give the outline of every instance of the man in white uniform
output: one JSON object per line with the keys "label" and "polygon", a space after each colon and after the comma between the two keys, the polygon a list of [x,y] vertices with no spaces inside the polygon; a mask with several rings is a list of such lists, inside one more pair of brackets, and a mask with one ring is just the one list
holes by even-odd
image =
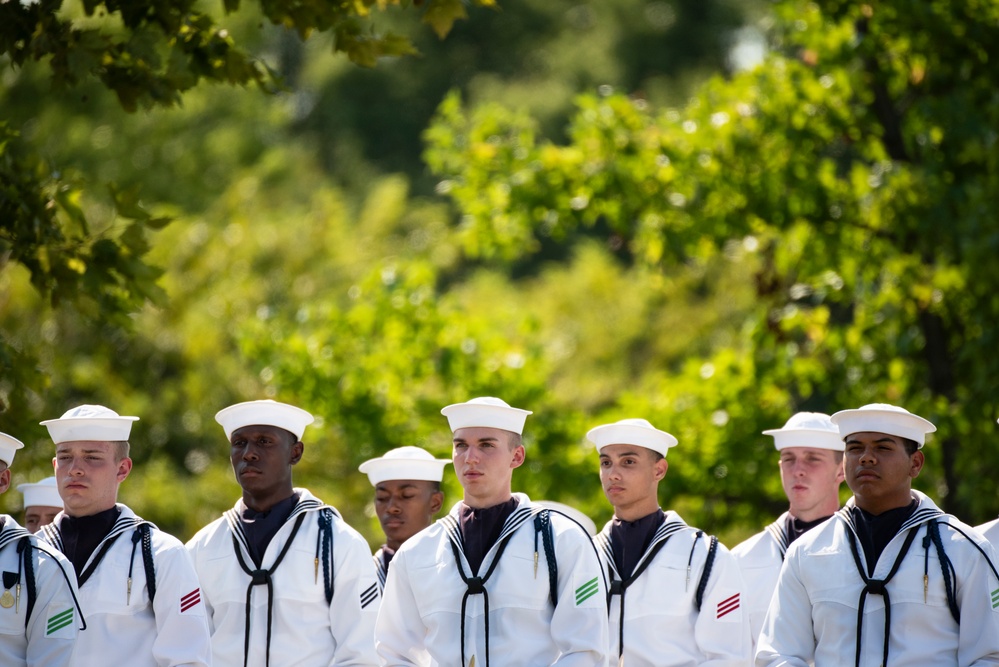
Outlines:
{"label": "man in white uniform", "polygon": [[376,645],[383,665],[441,665],[469,667],[558,665],[563,666],[605,666],[607,658],[606,590],[597,555],[587,535],[574,521],[534,505],[526,495],[511,493],[513,471],[525,461],[521,435],[528,411],[511,407],[498,398],[484,397],[443,408],[453,434],[453,464],[463,490],[463,501],[456,504],[451,513],[403,544],[393,561],[376,627]]}
{"label": "man in white uniform", "polygon": [[209,616],[214,667],[294,667],[376,665],[373,638],[375,617],[380,596],[375,570],[367,543],[330,507],[303,488],[294,488],[291,471],[305,453],[301,439],[313,415],[296,407],[268,400],[243,402],[224,409],[215,415],[230,442],[230,460],[243,496],[222,517],[200,530],[187,544],[201,580]]}
{"label": "man in white uniform", "polygon": [[610,620],[612,655],[626,667],[676,667],[692,665],[744,667],[750,659],[749,623],[742,607],[743,584],[739,569],[730,552],[713,537],[687,525],[675,511],[662,512],[658,503],[658,486],[667,473],[666,453],[678,443],[676,437],[655,428],[646,419],[627,419],[593,428],[586,435],[599,451],[600,479],[605,495],[614,508],[614,517],[594,539],[611,579]]}
{"label": "man in white uniform", "polygon": [[[0,514],[0,591],[0,666],[9,667],[69,667],[74,643],[80,626],[83,622],[77,605],[75,580],[71,566],[63,556],[31,535],[9,515]],[[0,432],[0,493],[6,492],[10,485],[10,469],[16,450],[24,447],[20,441]]]}
{"label": "man in white uniform", "polygon": [[180,541],[137,516],[130,508],[117,502],[118,488],[132,470],[128,440],[135,417],[124,417],[103,406],[83,405],[66,412],[61,418],[43,422],[56,446],[55,475],[65,510],[38,534],[69,558],[76,573],[82,607],[88,625],[74,644],[73,665],[127,665],[131,667],[210,666],[208,627],[193,566]]}
{"label": "man in white uniform", "polygon": [[736,546],[732,551],[739,565],[746,587],[744,606],[749,615],[752,641],[754,648],[777,581],[787,547],[804,533],[825,521],[839,509],[839,490],[844,478],[842,462],[844,445],[837,428],[825,413],[800,412],[792,416],[781,429],[771,429],[762,433],[774,436],[774,444],[779,453],[779,467],[782,485],[789,502],[789,509],[763,531]]}
{"label": "man in white uniform", "polygon": [[359,466],[359,471],[366,474],[375,490],[375,511],[387,540],[374,555],[380,585],[384,588],[390,563],[399,547],[408,539],[433,523],[433,517],[442,507],[444,497],[441,487],[444,468],[451,461],[436,459],[427,451],[415,446],[405,446],[388,451],[381,457],[366,461]]}
{"label": "man in white uniform", "polygon": [[977,530],[982,533],[985,537],[993,546],[993,548],[999,551],[999,518],[977,527]]}
{"label": "man in white uniform", "polygon": [[925,494],[912,490],[911,483],[923,467],[925,434],[936,430],[932,423],[897,406],[873,404],[831,416],[845,440],[845,480],[855,495],[831,519],[805,534],[790,546],[759,639],[755,664],[759,666],[804,666],[829,667],[881,665],[885,667],[939,667],[999,665],[999,578],[995,572],[993,548],[976,531],[941,511]]}
{"label": "man in white uniform", "polygon": [[55,477],[51,476],[43,479],[37,483],[26,483],[18,485],[17,490],[22,493],[24,501],[24,528],[33,534],[43,526],[50,524],[62,509],[62,502],[58,489]]}

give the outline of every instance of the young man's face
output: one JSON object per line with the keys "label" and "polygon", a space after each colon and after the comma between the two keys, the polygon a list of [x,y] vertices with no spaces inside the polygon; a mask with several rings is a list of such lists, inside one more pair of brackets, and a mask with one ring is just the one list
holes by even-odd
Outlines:
{"label": "young man's face", "polygon": [[58,444],[53,461],[58,490],[63,500],[66,514],[73,517],[89,516],[111,508],[115,505],[119,484],[127,478],[133,463],[128,457],[117,460],[117,449],[113,443],[98,441],[73,441]]}
{"label": "young man's face", "polygon": [[858,507],[875,514],[906,505],[911,501],[911,480],[918,476],[924,461],[923,453],[918,450],[911,455],[906,452],[903,440],[896,436],[873,432],[862,432],[849,435],[846,440],[844,463],[847,484],[854,494]]}
{"label": "young man's face", "polygon": [[421,480],[385,480],[376,485],[375,505],[376,513],[386,536],[387,546],[394,550],[411,537],[431,524],[434,516],[441,508],[443,501],[443,494],[436,490],[437,485],[433,482]]}
{"label": "young man's face", "polygon": [[646,448],[630,444],[614,444],[603,447],[600,451],[600,477],[602,488],[608,500],[615,509],[615,516],[621,519],[634,520],[655,511],[658,506],[658,483],[665,476],[668,466],[665,458],[656,459],[655,453]]}
{"label": "young man's face", "polygon": [[25,508],[24,513],[24,526],[27,531],[31,533],[37,532],[41,527],[52,523],[55,517],[62,509],[61,507],[47,506],[30,506]]}
{"label": "young man's face", "polygon": [[788,447],[781,450],[779,454],[781,481],[790,504],[790,514],[799,519],[810,521],[829,515],[839,507],[839,488],[844,479],[841,453],[834,450],[804,447]]}
{"label": "young man's face", "polygon": [[472,507],[490,507],[506,501],[511,495],[512,471],[524,462],[525,453],[522,445],[512,445],[513,433],[499,429],[482,427],[470,427],[456,430],[453,435],[453,463],[457,477],[464,490],[465,503]]}
{"label": "young man's face", "polygon": [[250,425],[234,430],[230,440],[230,459],[236,479],[245,493],[253,497],[266,497],[276,493],[279,494],[291,486],[292,468],[301,458],[305,446],[293,434],[281,428],[267,425]]}

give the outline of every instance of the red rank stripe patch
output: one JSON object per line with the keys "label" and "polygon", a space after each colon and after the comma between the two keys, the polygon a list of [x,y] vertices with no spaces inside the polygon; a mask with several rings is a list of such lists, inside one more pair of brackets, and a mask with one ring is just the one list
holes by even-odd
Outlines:
{"label": "red rank stripe patch", "polygon": [[736,592],[736,594],[724,600],[717,605],[717,612],[716,619],[719,619],[738,609],[740,605],[740,594]]}
{"label": "red rank stripe patch", "polygon": [[181,613],[185,612],[201,602],[200,589],[198,588],[181,597],[180,608]]}

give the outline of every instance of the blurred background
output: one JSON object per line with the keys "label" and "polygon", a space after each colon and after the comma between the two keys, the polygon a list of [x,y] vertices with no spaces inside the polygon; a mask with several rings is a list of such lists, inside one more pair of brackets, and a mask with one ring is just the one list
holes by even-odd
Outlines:
{"label": "blurred background", "polygon": [[[733,546],[786,510],[772,439],[760,434],[802,409],[829,413],[875,401],[899,404],[937,424],[917,486],[970,524],[999,514],[997,428],[999,413],[999,200],[999,9],[995,3],[881,3],[718,0],[501,0],[491,3],[395,3],[328,24],[316,16],[273,17],[255,4],[168,2],[213,23],[155,21],[98,7],[90,17],[72,3],[4,4],[0,45],[0,429],[26,442],[13,465],[13,485],[50,475],[53,446],[40,422],[86,402],[142,418],[132,429],[133,470],[119,499],[183,540],[231,506],[239,495],[215,412],[236,401],[274,397],[316,414],[295,479],[334,506],[376,546],[382,539],[360,462],[403,444],[448,456],[450,439],[441,406],[490,394],[529,410],[526,465],[514,478],[516,491],[577,506],[600,525],[612,515],[599,487],[596,453],[583,439],[590,426],[626,417],[644,417],[677,436],[660,502]],[[44,50],[46,11],[77,32],[58,33],[68,48]],[[203,32],[206,57],[179,61],[177,42]],[[13,488],[0,498],[0,509],[18,515],[22,499]],[[446,473],[446,508],[461,497],[458,483]],[[163,77],[143,78],[159,61]]]}

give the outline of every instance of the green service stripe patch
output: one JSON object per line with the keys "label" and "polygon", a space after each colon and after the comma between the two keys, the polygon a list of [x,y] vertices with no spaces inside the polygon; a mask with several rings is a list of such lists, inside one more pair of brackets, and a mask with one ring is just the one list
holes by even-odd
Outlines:
{"label": "green service stripe patch", "polygon": [[73,622],[73,609],[70,608],[49,618],[47,622],[47,630],[46,634],[50,635],[59,630],[65,627]]}
{"label": "green service stripe patch", "polygon": [[575,592],[575,598],[577,606],[597,593],[599,589],[598,585],[598,581],[596,577],[577,588]]}
{"label": "green service stripe patch", "polygon": [[993,609],[999,607],[999,589],[995,589],[991,594],[992,604]]}

